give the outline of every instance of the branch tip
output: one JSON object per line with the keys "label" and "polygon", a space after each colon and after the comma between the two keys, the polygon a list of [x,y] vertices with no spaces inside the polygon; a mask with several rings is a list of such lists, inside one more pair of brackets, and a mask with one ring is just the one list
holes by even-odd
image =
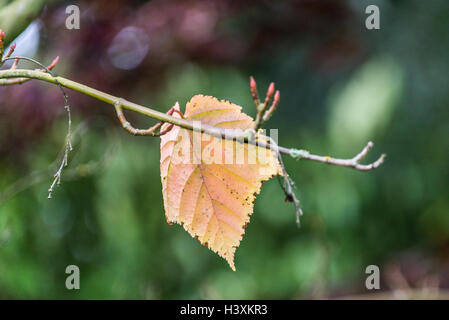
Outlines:
{"label": "branch tip", "polygon": [[263,121],[265,122],[269,120],[279,104],[280,98],[280,94],[279,90],[277,90],[274,96],[273,102],[269,109],[266,111],[263,117]]}
{"label": "branch tip", "polygon": [[257,109],[260,104],[259,96],[258,95],[256,82],[252,75],[251,77],[250,75],[250,92],[253,99],[253,101]]}
{"label": "branch tip", "polygon": [[275,86],[274,82],[271,82],[268,88],[266,97],[267,99],[269,98],[270,100],[273,95],[275,90]]}
{"label": "branch tip", "polygon": [[255,80],[253,76],[250,76],[250,88],[252,89],[256,89],[256,84]]}
{"label": "branch tip", "polygon": [[11,56],[14,51],[16,47],[16,43],[14,42],[10,47],[7,53],[4,58],[7,58]]}
{"label": "branch tip", "polygon": [[328,156],[324,156],[314,155],[305,150],[290,149],[290,156],[296,159],[302,159],[311,160],[338,166],[349,167],[361,171],[367,171],[375,169],[383,163],[386,156],[387,155],[383,154],[374,162],[368,165],[364,165],[359,163],[368,153],[374,145],[372,141],[369,141],[359,154],[350,159],[343,159],[335,158]]}

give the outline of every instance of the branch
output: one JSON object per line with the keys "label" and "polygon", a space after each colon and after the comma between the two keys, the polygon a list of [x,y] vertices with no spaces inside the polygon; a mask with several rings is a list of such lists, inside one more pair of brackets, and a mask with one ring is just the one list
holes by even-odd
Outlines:
{"label": "branch", "polygon": [[[116,112],[119,119],[121,123],[123,128],[130,133],[134,135],[149,136],[161,136],[169,132],[173,128],[173,124],[170,124],[166,129],[157,131],[157,130],[161,128],[164,122],[160,122],[153,126],[147,129],[136,129],[129,123],[125,117],[123,112],[121,103],[115,105]],[[172,115],[175,111],[181,113],[175,109],[177,105],[179,107],[178,103],[165,114]]]}
{"label": "branch", "polygon": [[[65,144],[65,150],[64,155],[61,161],[59,168],[54,175],[54,179],[48,191],[48,198],[51,198],[55,186],[60,184],[63,170],[68,164],[68,158],[69,154],[72,150],[71,135],[71,113],[68,96],[60,83],[55,79],[55,82],[59,87],[63,96],[65,104],[64,107],[67,112],[68,118],[68,127]],[[59,57],[53,60],[52,64],[48,67],[44,66],[39,62],[31,58],[18,56],[14,57],[10,57],[16,47],[13,45],[6,56],[0,60],[0,67],[6,61],[10,60],[14,60],[14,64],[9,71],[15,71],[20,60],[28,61],[37,65],[43,68],[40,72],[45,72],[54,77],[50,69],[48,68],[53,68],[57,63],[59,61]],[[3,85],[18,84],[22,83],[30,79],[27,78],[19,78],[17,79],[1,79]],[[4,34],[2,34],[0,29],[0,46],[4,39]]]}
{"label": "branch", "polygon": [[368,165],[364,165],[359,163],[368,153],[373,146],[373,142],[369,141],[368,143],[359,154],[350,159],[345,159],[333,158],[329,156],[322,156],[311,154],[308,151],[304,150],[291,149],[290,154],[293,158],[309,160],[325,163],[338,166],[349,167],[361,171],[368,171],[374,169],[378,167],[383,163],[386,156],[387,155],[383,154],[374,162]]}
{"label": "branch", "polygon": [[[30,78],[18,78],[14,79],[0,79],[0,86],[4,86],[22,84],[27,82],[31,80]],[[47,72],[47,70],[52,70],[56,66],[59,61],[59,56],[53,60],[51,64],[46,67],[47,68],[40,69],[41,72]],[[17,68],[17,66],[19,59],[16,59],[13,64],[10,70],[13,70]],[[5,57],[4,61],[8,60],[11,53],[8,52],[8,53]],[[13,52],[14,50],[14,46],[11,46],[12,50]]]}
{"label": "branch", "polygon": [[[193,120],[178,118],[126,100],[59,76],[52,76],[51,74],[37,70],[31,70],[17,69],[15,70],[0,70],[0,79],[26,78],[35,79],[58,85],[84,94],[109,104],[115,107],[119,105],[122,108],[151,117],[162,122],[166,122],[189,130],[198,130],[198,126],[194,126]],[[278,153],[285,154],[297,159],[303,159],[326,163],[339,166],[349,167],[358,170],[365,171],[377,168],[384,160],[385,155],[382,155],[376,162],[366,165],[359,164],[359,161],[366,155],[373,144],[369,142],[362,152],[352,159],[338,159],[327,156],[314,155],[305,150],[293,149],[272,145],[268,142],[245,138],[243,142],[256,145],[265,148],[269,148]],[[231,135],[224,129],[203,124],[199,130],[202,133],[225,139],[242,141],[242,134]],[[272,105],[268,111],[273,110],[277,107]]]}

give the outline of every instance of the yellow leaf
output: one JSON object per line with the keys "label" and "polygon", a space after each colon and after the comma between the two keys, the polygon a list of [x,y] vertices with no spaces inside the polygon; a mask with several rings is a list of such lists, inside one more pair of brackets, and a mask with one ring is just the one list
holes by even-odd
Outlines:
{"label": "yellow leaf", "polygon": [[[175,126],[171,131],[161,137],[161,175],[164,205],[167,222],[180,224],[194,237],[226,260],[235,272],[234,254],[243,236],[247,224],[253,211],[253,203],[261,188],[262,182],[276,175],[282,174],[282,169],[275,153],[270,150],[252,145],[213,137],[188,130]],[[255,123],[251,117],[241,112],[241,107],[227,101],[219,100],[210,96],[196,95],[188,102],[184,116],[188,119],[200,121],[202,125],[208,125],[228,129],[251,129]],[[179,111],[179,104],[175,106]]]}

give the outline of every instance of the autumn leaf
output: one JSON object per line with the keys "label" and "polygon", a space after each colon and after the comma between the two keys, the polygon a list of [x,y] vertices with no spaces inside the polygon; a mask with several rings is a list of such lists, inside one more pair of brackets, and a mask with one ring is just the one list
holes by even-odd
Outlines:
{"label": "autumn leaf", "polygon": [[[234,253],[240,243],[253,210],[253,204],[256,196],[260,191],[262,182],[276,175],[282,174],[282,170],[275,152],[265,148],[197,133],[175,126],[171,131],[161,137],[161,158],[160,162],[162,187],[166,218],[168,223],[178,223],[194,237],[226,260],[235,272]],[[243,130],[253,128],[254,122],[251,117],[241,112],[241,107],[227,101],[219,100],[210,96],[196,95],[187,104],[184,116],[188,119],[200,121],[204,125],[210,125],[226,129]],[[179,104],[174,107],[179,111]],[[176,112],[175,117],[181,117]],[[258,134],[259,139],[263,136]]]}

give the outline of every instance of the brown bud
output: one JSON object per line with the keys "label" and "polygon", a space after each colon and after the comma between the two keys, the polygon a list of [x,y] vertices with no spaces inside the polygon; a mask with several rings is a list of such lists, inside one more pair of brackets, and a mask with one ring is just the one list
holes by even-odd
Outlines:
{"label": "brown bud", "polygon": [[280,97],[280,93],[278,89],[275,94],[273,104],[277,104],[276,105],[279,103]]}
{"label": "brown bud", "polygon": [[56,65],[59,61],[59,56],[57,56],[48,67],[48,69],[52,70]]}
{"label": "brown bud", "polygon": [[274,94],[275,86],[273,82],[271,82],[267,91],[267,97],[268,97],[272,98],[270,97]]}
{"label": "brown bud", "polygon": [[250,77],[250,86],[251,90],[255,90],[256,88],[256,84],[255,80],[251,75]]}
{"label": "brown bud", "polygon": [[259,107],[260,101],[258,96],[256,83],[255,79],[251,76],[250,77],[250,90],[254,103],[256,107],[257,108]]}

